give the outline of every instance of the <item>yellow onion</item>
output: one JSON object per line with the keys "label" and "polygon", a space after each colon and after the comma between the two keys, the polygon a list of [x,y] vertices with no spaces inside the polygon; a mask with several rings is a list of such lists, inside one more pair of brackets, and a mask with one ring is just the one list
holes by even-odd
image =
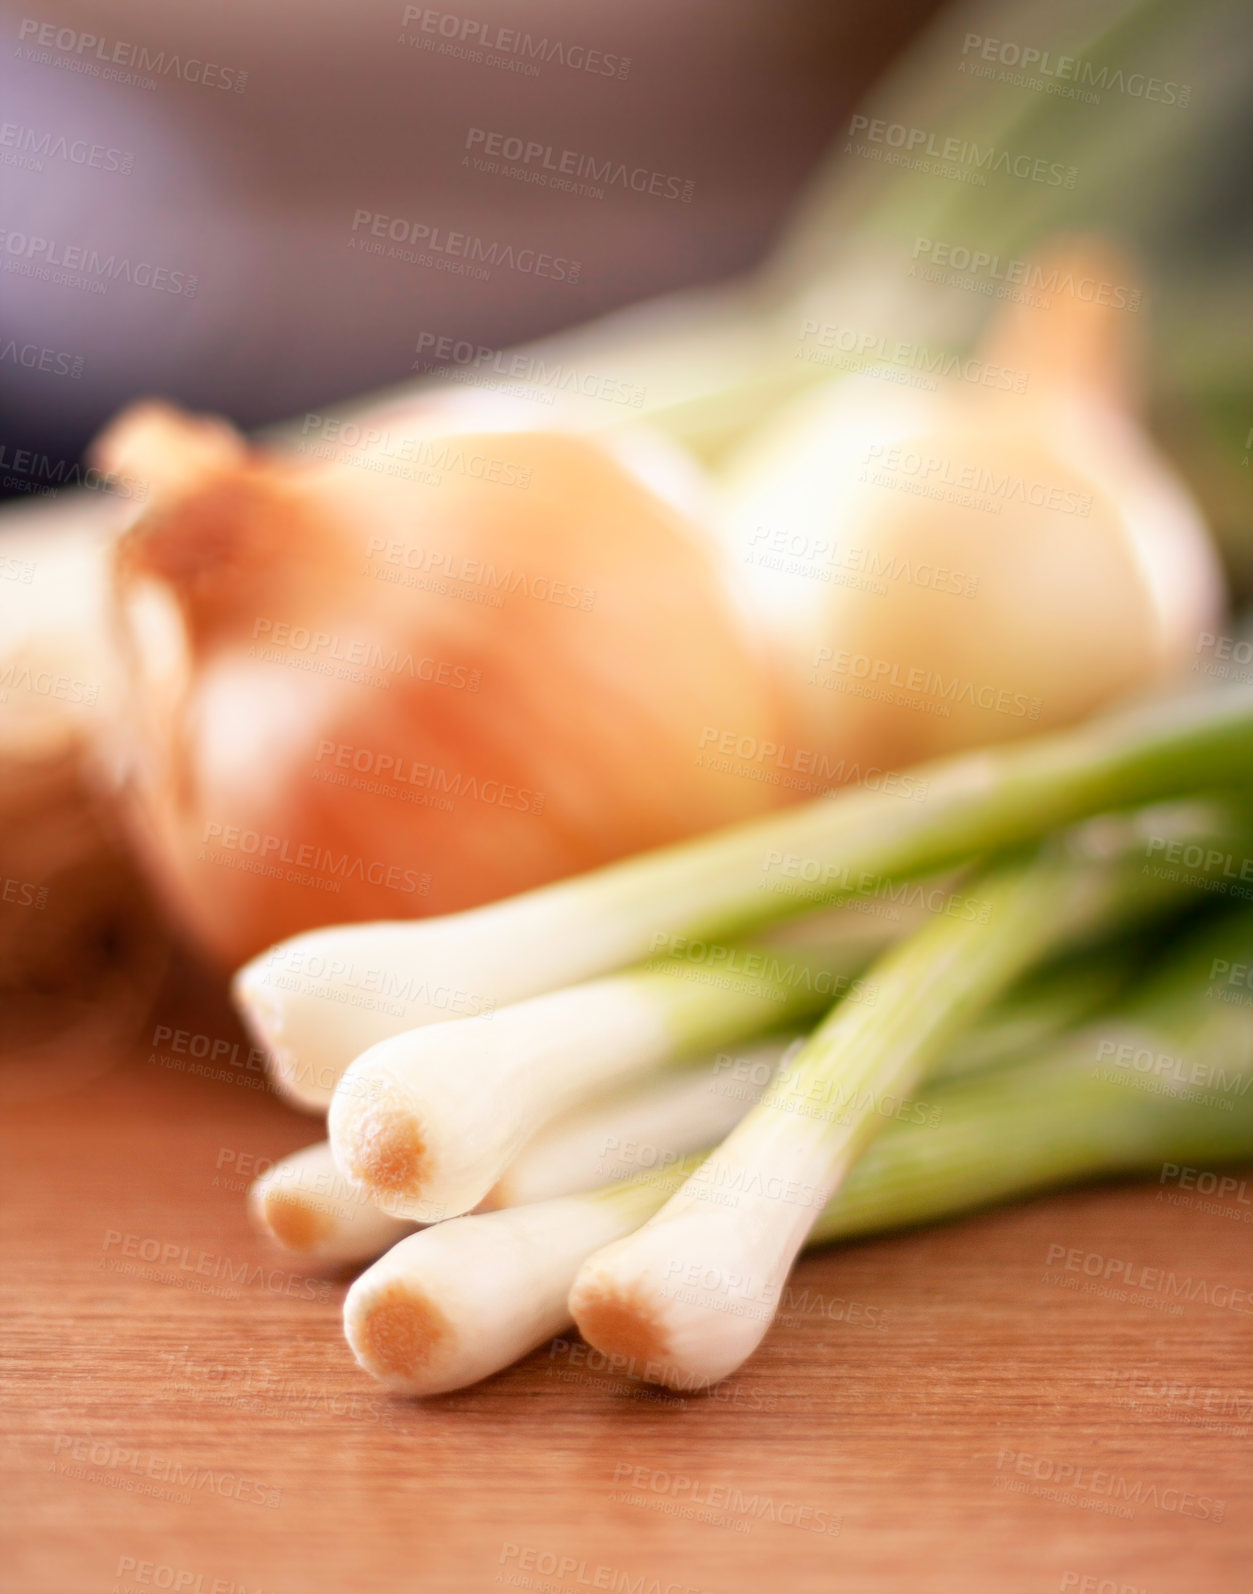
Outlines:
{"label": "yellow onion", "polygon": [[1221,575],[1198,511],[1133,414],[1123,347],[1134,313],[1083,298],[1083,284],[1129,282],[1126,267],[1091,242],[1060,245],[1049,262],[1073,290],[1006,313],[975,356],[926,391],[904,360],[828,383],[784,413],[728,464],[725,480],[726,522],[736,561],[748,572],[786,665],[798,745],[845,768],[900,767],[924,758],[1076,721],[1112,701],[1178,676],[1222,605]]}
{"label": "yellow onion", "polygon": [[450,913],[760,812],[779,801],[773,787],[712,770],[700,753],[710,726],[764,739],[778,736],[777,694],[755,625],[727,579],[718,544],[618,449],[570,433],[514,430],[400,432],[394,417],[357,446],[319,434],[310,452],[258,453],[220,423],[145,404],[119,418],[96,446],[98,463],[146,479],[152,499],[116,549],[115,600],[131,706],[115,733],[131,834],[168,903],[205,949],[234,965],[276,940],[323,923]]}

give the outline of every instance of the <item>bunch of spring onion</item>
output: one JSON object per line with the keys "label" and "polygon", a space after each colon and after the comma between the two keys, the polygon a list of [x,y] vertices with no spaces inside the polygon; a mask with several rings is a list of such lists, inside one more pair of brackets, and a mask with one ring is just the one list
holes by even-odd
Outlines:
{"label": "bunch of spring onion", "polygon": [[[350,443],[338,416],[308,417],[263,452],[222,424],[139,405],[98,440],[105,480],[138,484],[102,583],[89,544],[56,589],[92,597],[83,615],[52,601],[4,672],[85,654],[76,678],[122,683],[94,724],[75,726],[167,911],[222,963],[284,938],[240,979],[241,1000],[293,1101],[330,1108],[330,1140],[275,1170],[253,1197],[260,1219],[285,1243],[328,1261],[362,1260],[420,1223],[412,1248],[457,1247],[468,1223],[503,1254],[515,1202],[616,1181],[644,1145],[669,1169],[706,1150],[644,1229],[607,1256],[602,1225],[570,1274],[579,1318],[593,1338],[643,1345],[686,1378],[684,1334],[656,1277],[708,1240],[713,1264],[764,1289],[891,1132],[929,1070],[1011,1055],[1112,997],[1126,927],[1174,922],[1187,886],[1141,868],[1154,841],[1220,858],[1241,853],[1239,811],[1219,808],[1087,824],[1110,811],[1237,790],[1247,778],[1244,704],[1180,708],[923,769],[909,799],[863,791],[774,814],[801,792],[717,769],[702,752],[710,735],[845,772],[913,762],[1062,725],[1179,676],[1220,608],[1221,586],[1196,506],[1148,435],[1120,345],[1136,318],[1073,287],[1097,279],[1138,291],[1113,249],[1082,240],[1096,226],[1147,262],[1151,304],[1188,331],[1154,343],[1155,372],[1189,395],[1232,388],[1239,352],[1228,291],[1170,297],[1180,272],[1159,238],[1194,239],[1209,260],[1220,151],[1247,84],[1238,66],[1209,72],[1235,6],[1023,0],[1010,8],[952,7],[863,113],[974,151],[1076,172],[1073,187],[994,176],[985,191],[872,160],[843,138],[774,258],[745,286],[629,315],[524,355],[635,386],[640,410],[578,402],[523,416],[412,391],[364,404]],[[999,29],[1080,60],[1123,60],[1143,76],[1206,78],[1186,116],[1114,91],[1079,117],[994,74],[963,73],[963,39]],[[1050,302],[986,315],[984,298],[922,269],[954,245],[1056,283]],[[962,376],[924,387],[862,359],[831,380],[848,338],[1019,374],[1023,392],[988,394]],[[978,521],[952,500],[861,477],[892,449],[964,481],[1010,482],[1009,512]],[[877,683],[899,671],[960,695],[962,712],[917,714]],[[850,540],[891,573],[890,597],[812,563]],[[849,938],[830,922],[778,925],[820,907],[900,934]],[[773,538],[807,549],[800,578],[773,565]],[[397,1342],[425,1345],[394,1278]],[[744,1323],[721,1339],[721,1371],[752,1349]],[[916,559],[964,578],[957,593],[916,580]],[[823,667],[837,648],[863,661],[875,684]],[[807,1202],[772,1200],[778,1168],[796,1171]],[[486,570],[510,588],[498,610],[476,583]],[[386,912],[442,917],[379,925]]]}
{"label": "bunch of spring onion", "polygon": [[[346,1333],[362,1365],[395,1389],[432,1394],[491,1374],[574,1320],[591,1343],[639,1376],[680,1389],[704,1388],[739,1368],[767,1332],[791,1264],[804,1243],[932,1218],[1067,1180],[1176,1160],[1253,1155],[1253,1109],[1239,1089],[1220,1107],[1188,1090],[1148,1094],[1099,1060],[1128,1037],[1236,1079],[1253,1067],[1253,1026],[1246,1011],[1221,999],[1212,971],[1253,961],[1253,912],[1232,912],[1213,889],[1249,873],[1253,822],[1244,799],[1253,771],[1253,689],[1159,701],[1068,732],[922,766],[926,801],[904,804],[894,793],[849,792],[446,920],[339,927],[294,938],[240,971],[237,1000],[293,1097],[330,1091],[329,1140],[274,1168],[254,1194],[255,1209],[277,1238],[330,1261],[363,1260],[393,1244],[348,1293]],[[841,933],[832,922],[887,903],[916,904],[898,932]],[[477,992],[482,1011],[450,1020],[429,1001],[435,988]],[[390,1012],[350,1004],[365,983],[411,993]]]}

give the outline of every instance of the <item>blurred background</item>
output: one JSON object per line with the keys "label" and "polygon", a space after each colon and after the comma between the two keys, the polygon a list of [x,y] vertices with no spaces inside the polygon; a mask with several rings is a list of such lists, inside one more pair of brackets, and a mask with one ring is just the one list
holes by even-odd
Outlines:
{"label": "blurred background", "polygon": [[[1025,142],[1086,144],[1090,156],[1063,219],[1096,222],[1131,244],[1153,283],[1155,326],[1172,368],[1154,398],[1222,533],[1248,506],[1250,320],[1242,294],[1250,265],[1250,130],[1247,14],[1241,5],[1017,0],[942,8],[936,1],[686,0],[683,5],[555,0],[414,5],[398,0],[181,9],[137,0],[67,0],[5,9],[3,59],[0,444],[49,456],[46,470],[0,474],[3,496],[43,491],[117,408],[137,395],[160,393],[255,427],[404,379],[422,334],[507,347],[659,293],[736,276],[761,261],[824,155],[893,61],[920,56],[933,88],[973,105],[999,76]],[[466,144],[473,129],[654,170],[688,186],[686,202],[608,185],[599,199],[474,171]],[[364,211],[575,263],[562,277],[499,270],[489,279],[354,252],[353,217]],[[908,180],[880,164],[875,178],[908,191]],[[1249,559],[1227,549],[1244,584]],[[1056,64],[1086,46],[1077,71]]]}
{"label": "blurred background", "polygon": [[[0,361],[0,439],[71,459],[124,401],[157,392],[256,427],[406,377],[421,332],[505,347],[654,294],[739,273],[762,258],[802,184],[865,89],[935,7],[935,1],[709,0],[579,3],[574,0],[440,0],[429,8],[390,0],[186,8],[131,0],[61,1],[6,11],[3,60],[4,338],[67,352],[82,368],[76,379]],[[610,184],[600,200],[478,175],[463,162],[470,128],[504,133],[675,175],[692,184],[691,202],[666,202]],[[577,282],[499,271],[489,282],[350,252],[353,216],[362,209],[580,262]],[[26,275],[28,236],[180,272],[182,292],[112,280],[104,294]],[[46,136],[101,148],[100,164],[39,152]],[[529,34],[538,55],[510,49],[510,31]],[[142,69],[141,46],[168,68],[157,77]]]}

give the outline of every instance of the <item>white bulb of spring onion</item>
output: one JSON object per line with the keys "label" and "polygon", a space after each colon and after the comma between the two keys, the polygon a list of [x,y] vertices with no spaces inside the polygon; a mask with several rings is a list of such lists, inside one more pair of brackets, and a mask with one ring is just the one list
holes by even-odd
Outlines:
{"label": "white bulb of spring onion", "polygon": [[380,1209],[336,1170],[328,1142],[319,1142],[281,1159],[250,1186],[249,1205],[255,1224],[284,1249],[309,1259],[331,1264],[365,1262],[378,1255],[409,1232],[413,1225]]}
{"label": "white bulb of spring onion", "polygon": [[397,1392],[428,1396],[469,1385],[510,1364],[569,1325],[567,1297],[572,1277],[586,1256],[636,1227],[664,1198],[665,1189],[629,1185],[503,1211],[461,1217],[435,1225],[403,1240],[356,1280],[344,1303],[345,1334],[359,1363],[379,1381]]}

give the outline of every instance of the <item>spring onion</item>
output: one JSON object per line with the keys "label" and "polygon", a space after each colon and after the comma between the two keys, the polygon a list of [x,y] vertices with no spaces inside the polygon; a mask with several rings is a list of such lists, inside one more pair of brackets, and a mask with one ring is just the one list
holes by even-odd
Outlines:
{"label": "spring onion", "polygon": [[412,1224],[381,1209],[347,1181],[334,1166],[329,1145],[322,1141],[281,1159],[252,1184],[249,1193],[249,1208],[256,1226],[287,1251],[321,1263],[342,1264],[369,1261],[410,1231]]}
{"label": "spring onion", "polygon": [[683,965],[629,972],[541,996],[477,1018],[419,1028],[379,1043],[353,1062],[338,1087],[327,1120],[337,1164],[350,1179],[417,1221],[434,1221],[466,1212],[482,1200],[526,1141],[554,1118],[668,1064],[783,1025],[827,1007],[841,989],[841,976],[804,960],[757,953],[755,964],[743,972],[726,966],[713,975]]}
{"label": "spring onion", "polygon": [[[1135,1076],[1109,1078],[1096,1064],[1110,1038],[1133,1033],[1152,1050],[1247,1071],[1253,1068],[1246,1013],[1207,999],[1205,978],[1213,955],[1253,962],[1253,914],[1212,924],[1168,958],[1147,999],[1140,994],[1079,1031],[1052,1040],[1025,1062],[935,1084],[936,1123],[894,1122],[870,1148],[816,1222],[809,1238],[814,1244],[934,1220],[1067,1182],[1155,1168],[1165,1161],[1207,1164],[1253,1155],[1253,1092],[1231,1092],[1229,1113],[1187,1092],[1148,1093],[1133,1088]],[[360,1277],[345,1301],[345,1329],[356,1358],[367,1371],[396,1391],[424,1396],[464,1386],[497,1371],[568,1327],[573,1315],[565,1299],[582,1259],[596,1246],[644,1221],[697,1166],[698,1157],[616,1187],[503,1212],[459,1218],[409,1237]],[[651,1356],[656,1347],[641,1341],[609,1350],[612,1365],[635,1377],[699,1392],[711,1382]],[[776,1304],[767,1293],[751,1306],[768,1319]],[[669,1284],[676,1295],[692,1288],[677,1272]]]}
{"label": "spring onion", "polygon": [[[873,1009],[844,1006],[826,1018],[753,1109],[647,1225],[590,1260],[575,1286],[580,1325],[601,1350],[638,1354],[643,1344],[679,1376],[715,1381],[729,1374],[752,1353],[769,1326],[770,1313],[751,1309],[762,1298],[775,1298],[818,1215],[885,1121],[880,1103],[905,1099],[971,1020],[1051,945],[1115,907],[1124,912],[1127,883],[1116,868],[1101,870],[1081,854],[1046,845],[1034,855],[997,865],[978,881],[977,891],[993,905],[986,924],[941,918],[887,953],[871,969],[880,999]],[[671,1293],[675,1275],[694,1268],[718,1281],[712,1292]]]}

